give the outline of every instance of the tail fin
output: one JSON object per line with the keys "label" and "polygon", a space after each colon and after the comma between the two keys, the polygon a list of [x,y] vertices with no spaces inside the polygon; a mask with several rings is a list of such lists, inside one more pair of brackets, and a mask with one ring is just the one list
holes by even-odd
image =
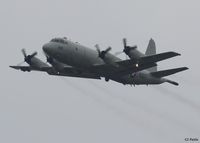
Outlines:
{"label": "tail fin", "polygon": [[[156,53],[156,48],[155,41],[151,38],[147,47],[145,54],[147,56],[155,55]],[[152,72],[156,72],[157,70],[157,66],[147,69],[148,71]]]}
{"label": "tail fin", "polygon": [[146,56],[155,55],[156,53],[156,48],[155,41],[152,39],[151,38],[147,47],[147,49],[145,53]]}
{"label": "tail fin", "polygon": [[154,72],[151,73],[152,76],[160,78],[163,77],[174,74],[178,72],[179,72],[189,69],[186,67],[180,67],[182,68],[178,68],[166,70]]}

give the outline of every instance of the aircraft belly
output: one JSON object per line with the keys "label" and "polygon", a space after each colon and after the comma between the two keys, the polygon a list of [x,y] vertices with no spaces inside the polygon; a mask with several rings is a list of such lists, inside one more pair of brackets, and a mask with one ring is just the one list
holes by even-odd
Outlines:
{"label": "aircraft belly", "polygon": [[102,79],[97,75],[89,73],[78,73],[70,72],[72,73],[68,72],[62,72],[60,73],[49,73],[50,75],[63,76],[73,77],[82,78],[98,79]]}
{"label": "aircraft belly", "polygon": [[138,75],[134,77],[135,76],[130,74],[128,75],[116,78],[112,78],[112,80],[113,80],[120,83],[125,84],[142,85],[142,84],[146,85],[151,84],[160,84],[164,82],[159,78],[154,78],[146,76],[145,78],[145,76],[143,77],[140,76],[140,78]]}

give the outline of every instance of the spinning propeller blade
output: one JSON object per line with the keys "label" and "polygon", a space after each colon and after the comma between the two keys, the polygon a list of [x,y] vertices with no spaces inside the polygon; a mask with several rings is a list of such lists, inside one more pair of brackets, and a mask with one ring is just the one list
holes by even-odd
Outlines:
{"label": "spinning propeller blade", "polygon": [[123,42],[124,47],[123,52],[128,55],[130,51],[136,49],[137,47],[137,45],[133,46],[127,46],[127,39],[125,38],[124,37]]}
{"label": "spinning propeller blade", "polygon": [[123,38],[123,43],[125,49],[127,46],[127,39],[125,38]]}
{"label": "spinning propeller blade", "polygon": [[35,52],[30,55],[28,55],[27,56],[26,51],[27,50],[23,49],[21,50],[24,57],[24,62],[28,63],[30,66],[31,62],[31,59],[37,55],[37,52]]}
{"label": "spinning propeller blade", "polygon": [[25,56],[23,57],[27,57],[27,55],[25,49],[23,49],[21,50],[23,55]]}
{"label": "spinning propeller blade", "polygon": [[97,43],[95,46],[98,53],[98,56],[102,59],[104,59],[106,54],[113,48],[109,47],[105,50],[101,51],[99,45]]}
{"label": "spinning propeller blade", "polygon": [[[136,49],[137,47],[137,45],[133,46],[127,46],[127,39],[125,38],[124,37],[122,41],[123,43],[123,47],[124,47],[123,51],[116,52],[115,55],[119,55],[123,53],[126,53],[124,54],[128,55],[130,51]],[[127,60],[127,57],[126,58]]]}

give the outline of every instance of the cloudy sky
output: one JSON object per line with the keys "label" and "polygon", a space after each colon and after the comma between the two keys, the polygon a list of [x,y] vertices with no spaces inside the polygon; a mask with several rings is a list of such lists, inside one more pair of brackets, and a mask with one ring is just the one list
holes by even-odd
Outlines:
{"label": "cloudy sky", "polygon": [[[42,143],[68,142],[75,143],[108,143],[113,142],[118,143],[147,142],[151,143],[160,142],[165,142],[184,143],[186,138],[191,137],[200,139],[200,96],[199,92],[200,82],[199,68],[200,40],[200,17],[199,0],[152,0],[150,1],[144,0],[45,0],[0,0],[0,34],[1,50],[0,54],[1,72],[0,77],[1,81],[0,100],[0,142],[7,143],[33,143],[37,142]],[[174,58],[159,63],[159,70],[184,66],[188,66],[190,70],[168,77],[180,83],[180,86],[175,87],[166,83],[158,86],[138,86],[134,87],[126,86],[111,81],[107,83],[102,80],[100,81],[65,77],[65,78],[48,76],[47,74],[38,72],[26,73],[10,69],[8,65],[15,65],[24,60],[20,50],[25,47],[28,53],[35,51],[39,52],[38,57],[45,60],[41,47],[45,43],[55,37],[63,37],[65,36],[91,48],[98,43],[103,48],[113,46],[113,52],[122,50],[122,38],[126,37],[131,45],[137,44],[140,50],[144,52],[151,37],[155,40],[158,52],[174,51],[183,54],[179,57]],[[119,57],[124,58],[124,54]]]}

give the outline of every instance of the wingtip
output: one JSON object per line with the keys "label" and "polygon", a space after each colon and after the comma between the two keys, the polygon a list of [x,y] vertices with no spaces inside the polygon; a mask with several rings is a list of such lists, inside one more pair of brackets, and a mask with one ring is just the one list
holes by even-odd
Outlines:
{"label": "wingtip", "polygon": [[184,71],[190,69],[187,67],[184,67],[180,68],[180,71]]}
{"label": "wingtip", "polygon": [[168,51],[170,52],[165,52],[171,55],[171,57],[180,56],[181,56],[181,54],[173,51]]}
{"label": "wingtip", "polygon": [[181,54],[176,52],[174,52],[176,56],[181,56]]}
{"label": "wingtip", "polygon": [[183,70],[188,70],[190,68],[186,67],[182,67],[185,69]]}
{"label": "wingtip", "polygon": [[14,68],[14,66],[9,66],[10,68]]}
{"label": "wingtip", "polygon": [[9,67],[17,70],[18,68],[15,66],[9,66]]}

